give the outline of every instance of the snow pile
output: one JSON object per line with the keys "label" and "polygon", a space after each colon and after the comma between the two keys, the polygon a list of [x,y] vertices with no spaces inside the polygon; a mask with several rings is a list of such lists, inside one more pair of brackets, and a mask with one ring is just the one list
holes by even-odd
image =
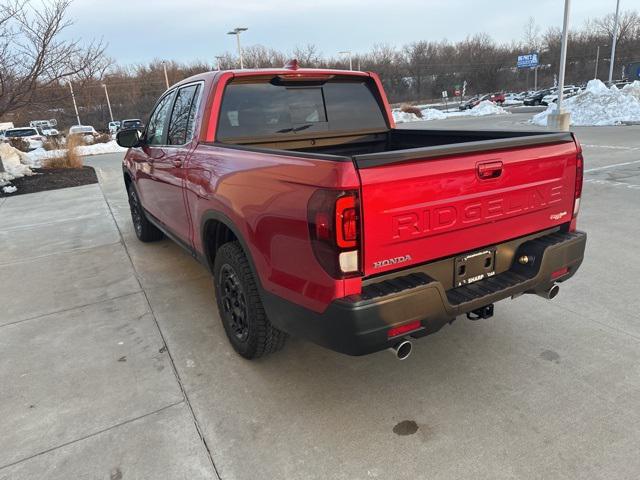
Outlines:
{"label": "snow pile", "polygon": [[632,83],[627,85],[626,85],[622,88],[622,92],[625,94],[630,95],[634,97],[638,100],[640,101],[640,81],[637,80]]}
{"label": "snow pile", "polygon": [[[609,88],[599,80],[595,79],[590,81],[584,91],[563,101],[563,110],[571,114],[571,125],[578,126],[597,126],[616,125],[626,122],[640,122],[640,100],[637,95],[640,91],[640,82],[635,82],[620,90],[613,86]],[[557,104],[552,104],[544,111],[534,116],[531,122],[537,125],[546,126],[548,115],[557,109]]]}
{"label": "snow pile", "polygon": [[441,120],[447,118],[446,114],[440,110],[435,109],[431,108],[426,108],[421,111],[421,112],[423,116],[422,120]]}
{"label": "snow pile", "polygon": [[13,186],[4,186],[2,189],[5,194],[9,194],[14,193],[17,191],[17,187]]}
{"label": "snow pile", "polygon": [[503,108],[488,100],[484,100],[470,110],[468,111],[467,115],[476,116],[497,115],[504,114],[508,114],[510,113]]}
{"label": "snow pile", "polygon": [[503,108],[487,100],[485,100],[469,110],[461,111],[447,112],[432,108],[426,108],[421,110],[422,118],[413,113],[404,112],[399,109],[394,109],[392,112],[395,122],[400,123],[418,121],[441,120],[452,117],[469,116],[481,116],[507,114],[511,113]]}
{"label": "snow pile", "polygon": [[[106,143],[100,143],[76,147],[78,154],[82,156],[87,156],[100,154],[124,152],[126,149],[119,146],[114,140]],[[63,157],[66,153],[66,149],[47,151],[41,148],[40,148],[27,153],[28,163],[35,167],[40,167],[45,160]]]}
{"label": "snow pile", "polygon": [[397,123],[411,122],[416,121],[420,121],[439,120],[447,118],[447,115],[441,111],[433,108],[425,108],[421,110],[422,117],[410,112],[404,112],[399,109],[394,109],[392,112],[394,120]]}
{"label": "snow pile", "polygon": [[[33,175],[33,174],[26,161],[26,154],[13,147],[7,143],[0,143],[0,157],[5,171],[0,173],[0,186],[6,186],[11,180],[25,176]],[[7,193],[12,193],[16,190],[11,191],[7,191],[3,189]],[[12,190],[12,187],[6,187],[10,190]]]}

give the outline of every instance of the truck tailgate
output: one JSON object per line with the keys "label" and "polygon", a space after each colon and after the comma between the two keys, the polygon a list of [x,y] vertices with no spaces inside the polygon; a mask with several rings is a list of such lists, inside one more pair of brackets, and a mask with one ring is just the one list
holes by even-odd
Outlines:
{"label": "truck tailgate", "polygon": [[363,237],[363,267],[365,275],[371,275],[468,252],[568,222],[572,217],[576,172],[577,145],[572,141],[549,143],[492,151],[490,144],[482,151],[435,157],[426,153],[421,159],[418,151],[415,159],[385,162],[378,159],[367,166],[367,154],[355,158],[361,180],[361,189]]}

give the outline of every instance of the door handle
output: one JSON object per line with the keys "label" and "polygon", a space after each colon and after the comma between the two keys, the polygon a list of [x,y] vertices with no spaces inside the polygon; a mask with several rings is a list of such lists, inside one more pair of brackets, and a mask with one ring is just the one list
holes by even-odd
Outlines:
{"label": "door handle", "polygon": [[172,163],[175,168],[179,168],[182,167],[183,163],[183,160],[181,159],[174,159],[173,158]]}
{"label": "door handle", "polygon": [[503,163],[500,161],[493,161],[481,163],[477,165],[477,173],[479,178],[484,180],[497,178],[501,176],[503,168]]}

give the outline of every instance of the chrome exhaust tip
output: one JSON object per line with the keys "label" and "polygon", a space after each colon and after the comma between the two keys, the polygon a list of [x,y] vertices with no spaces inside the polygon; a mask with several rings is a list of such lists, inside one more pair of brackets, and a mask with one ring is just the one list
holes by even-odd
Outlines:
{"label": "chrome exhaust tip", "polygon": [[536,293],[540,296],[546,299],[550,300],[554,298],[558,295],[559,291],[559,287],[556,283],[549,288],[545,290]]}
{"label": "chrome exhaust tip", "polygon": [[397,360],[404,360],[410,356],[412,349],[412,345],[411,341],[407,340],[403,340],[394,346],[388,349],[396,356]]}

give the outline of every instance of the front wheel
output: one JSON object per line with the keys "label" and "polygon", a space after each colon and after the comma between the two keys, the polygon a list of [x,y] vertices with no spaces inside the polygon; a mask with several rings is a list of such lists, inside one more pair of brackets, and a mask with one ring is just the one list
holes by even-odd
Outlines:
{"label": "front wheel", "polygon": [[132,184],[129,184],[127,188],[132,221],[137,238],[143,242],[151,242],[159,240],[163,238],[163,233],[154,225],[148,220],[141,204],[135,188]]}
{"label": "front wheel", "polygon": [[284,345],[286,338],[286,334],[272,326],[266,314],[259,295],[257,284],[246,256],[238,242],[230,242],[225,244],[217,251],[214,264],[214,282],[219,313],[227,336],[234,349],[242,356],[248,359],[253,359],[280,350]]}

